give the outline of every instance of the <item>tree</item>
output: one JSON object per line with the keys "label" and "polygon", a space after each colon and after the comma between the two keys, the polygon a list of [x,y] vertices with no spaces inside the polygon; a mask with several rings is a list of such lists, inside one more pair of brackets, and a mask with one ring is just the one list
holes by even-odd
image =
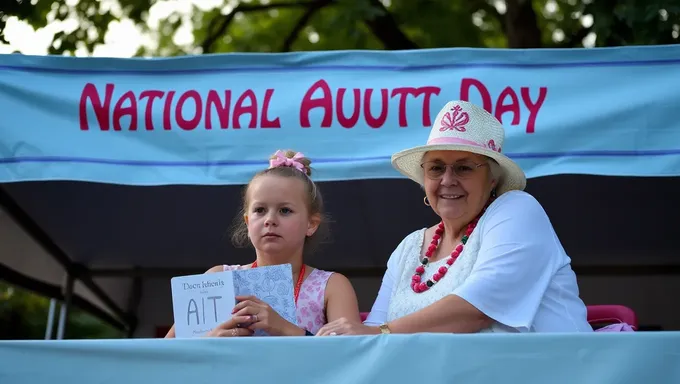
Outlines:
{"label": "tree", "polygon": [[[0,340],[17,339],[43,339],[45,335],[49,305],[49,299],[26,290],[6,284],[0,281]],[[123,336],[121,332],[92,316],[76,308],[71,308],[66,325],[66,338],[78,339],[93,338],[99,339],[106,338],[119,338]],[[54,320],[56,324],[58,317],[58,310]]]}
{"label": "tree", "polygon": [[[56,33],[50,54],[73,53],[79,46],[91,53],[97,44],[101,44],[112,21],[128,18],[155,38],[157,47],[139,49],[138,55],[171,56],[202,53],[235,52],[274,52],[349,49],[404,49],[450,47],[566,48],[582,47],[585,36],[596,34],[594,46],[610,46],[656,44],[672,44],[678,41],[680,6],[676,0],[504,0],[260,0],[242,1],[224,0],[223,6],[207,9],[194,6],[189,18],[175,13],[168,16],[153,32],[146,23],[150,8],[161,0],[117,0],[120,7],[109,7],[98,0],[5,0],[0,6],[0,31],[8,16],[15,16],[37,28],[46,26],[48,14],[61,21],[74,16],[78,21],[74,31]],[[182,23],[189,23],[194,35],[193,44],[179,45],[172,40]]]}

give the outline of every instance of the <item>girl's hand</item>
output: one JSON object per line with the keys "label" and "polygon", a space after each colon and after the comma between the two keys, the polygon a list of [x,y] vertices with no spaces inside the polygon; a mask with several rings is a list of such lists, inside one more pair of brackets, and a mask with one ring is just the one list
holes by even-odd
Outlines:
{"label": "girl's hand", "polygon": [[240,328],[234,318],[231,319],[217,326],[203,337],[229,337],[250,336],[254,333],[252,330],[245,328]]}
{"label": "girl's hand", "polygon": [[233,315],[232,320],[240,324],[247,329],[253,331],[260,329],[273,336],[305,336],[305,331],[284,319],[273,309],[268,304],[253,296],[236,296],[238,303],[232,311]]}

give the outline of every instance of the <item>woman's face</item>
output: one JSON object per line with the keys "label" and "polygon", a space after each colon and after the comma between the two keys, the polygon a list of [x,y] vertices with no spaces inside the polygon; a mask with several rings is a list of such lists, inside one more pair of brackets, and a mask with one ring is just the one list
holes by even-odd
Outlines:
{"label": "woman's face", "polygon": [[472,221],[483,209],[497,183],[493,178],[488,164],[490,160],[484,156],[467,152],[457,151],[431,151],[424,154],[422,164],[424,175],[424,186],[426,195],[433,210],[444,220],[461,220],[466,223]]}

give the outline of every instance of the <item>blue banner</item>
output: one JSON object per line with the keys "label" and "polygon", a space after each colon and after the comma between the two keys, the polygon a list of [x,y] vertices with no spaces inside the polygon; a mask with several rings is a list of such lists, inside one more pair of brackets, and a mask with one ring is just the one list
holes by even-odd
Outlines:
{"label": "blue banner", "polygon": [[[680,380],[680,332],[623,332],[617,333],[462,334],[429,333],[370,336],[306,337],[241,337],[178,339],[54,340],[0,341],[1,378],[3,383],[22,384],[66,383],[160,383],[169,384],[239,382],[254,384],[369,384],[423,383],[425,377],[431,377],[433,382],[476,384],[512,383],[533,384],[677,384]],[[426,353],[428,364],[422,364]]]}
{"label": "blue banner", "polygon": [[268,157],[278,149],[295,149],[312,158],[316,181],[401,177],[388,162],[393,152],[424,143],[435,115],[448,100],[461,99],[480,104],[501,119],[507,130],[504,152],[517,161],[529,177],[566,173],[636,176],[680,176],[680,107],[680,46],[657,46],[570,50],[445,49],[391,52],[379,51],[321,52],[274,54],[228,54],[159,59],[117,59],[0,55],[0,182],[36,180],[73,180],[142,185],[179,184],[239,184],[247,182],[253,173],[266,166]]}

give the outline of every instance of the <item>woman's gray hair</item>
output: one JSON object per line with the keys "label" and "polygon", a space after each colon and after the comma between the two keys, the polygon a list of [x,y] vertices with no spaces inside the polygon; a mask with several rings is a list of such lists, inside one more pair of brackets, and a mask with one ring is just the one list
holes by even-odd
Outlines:
{"label": "woman's gray hair", "polygon": [[503,174],[502,170],[500,166],[494,159],[488,157],[488,161],[491,177],[497,181],[497,184],[500,183]]}

